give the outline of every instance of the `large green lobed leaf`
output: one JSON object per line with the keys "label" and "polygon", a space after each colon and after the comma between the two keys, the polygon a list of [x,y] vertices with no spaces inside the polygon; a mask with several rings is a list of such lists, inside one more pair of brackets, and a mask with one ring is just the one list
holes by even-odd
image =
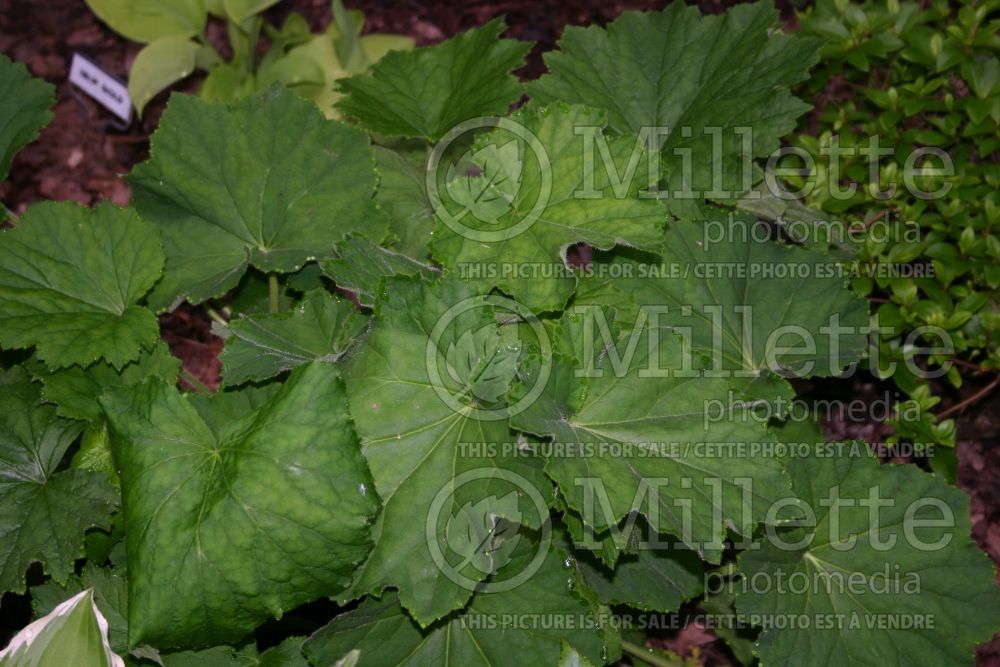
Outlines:
{"label": "large green lobed leaf", "polygon": [[[578,580],[566,565],[561,551],[553,547],[546,555],[542,566],[527,582],[509,591],[476,594],[464,609],[425,629],[408,616],[394,593],[386,593],[381,600],[369,598],[356,609],[340,616],[312,636],[304,645],[304,653],[315,664],[332,665],[354,650],[358,653],[357,666],[364,667],[439,665],[443,667],[495,666],[515,663],[528,666],[549,667],[557,664],[564,643],[569,644],[596,664],[603,664],[617,655],[617,643],[613,631],[602,627],[595,609],[574,590]],[[531,543],[524,543],[506,568],[521,568],[532,558]]]}
{"label": "large green lobed leaf", "polygon": [[502,18],[497,18],[482,26],[465,32],[434,46],[388,53],[366,73],[338,81],[340,89],[346,94],[337,105],[346,115],[356,118],[369,130],[385,134],[438,139],[462,121],[483,115],[505,114],[508,108],[522,93],[522,85],[509,73],[522,65],[524,56],[531,49],[532,43],[498,38],[506,27]]}
{"label": "large green lobed leaf", "polygon": [[352,341],[366,329],[367,317],[357,311],[350,302],[336,297],[321,288],[310,293],[291,313],[256,316],[243,316],[230,322],[222,332],[228,339],[220,357],[223,367],[223,377],[227,386],[236,386],[251,380],[265,380],[280,373],[313,361],[333,363],[343,355]]}
{"label": "large green lobed leaf", "polygon": [[[426,533],[436,496],[453,488],[440,508],[440,517],[462,517],[465,510],[466,525],[501,517],[538,529],[547,517],[548,486],[535,459],[509,451],[484,452],[476,448],[481,444],[502,445],[511,441],[506,419],[485,419],[478,413],[478,396],[494,400],[504,393],[506,363],[514,360],[503,334],[512,327],[498,327],[494,307],[473,287],[446,278],[430,284],[415,279],[388,279],[377,305],[373,330],[350,358],[345,373],[352,415],[384,509],[375,530],[376,544],[353,594],[380,593],[386,586],[398,587],[400,602],[422,627],[467,603],[475,585],[495,569],[468,553],[466,562],[446,560],[455,555],[456,533],[446,534],[444,525],[432,528],[433,540]],[[431,377],[428,356],[449,366],[439,377]],[[510,503],[510,493],[519,489],[510,479],[523,483],[521,497]],[[447,567],[430,552],[434,545],[445,555]],[[445,399],[464,396],[467,403],[456,404]],[[458,485],[455,481],[462,474],[474,477]],[[531,502],[533,496],[542,499],[540,509]],[[441,321],[448,326],[434,334]]]}
{"label": "large green lobed leaf", "polygon": [[627,165],[637,144],[632,136],[608,139],[608,151],[614,165],[604,164],[597,147],[580,137],[579,128],[597,128],[597,138],[603,139],[604,112],[557,104],[543,109],[530,107],[514,114],[510,120],[524,128],[526,141],[502,127],[477,138],[472,161],[482,174],[471,176],[458,174],[449,179],[437,211],[439,220],[432,248],[434,259],[487,289],[496,285],[537,313],[562,310],[572,294],[577,280],[566,266],[566,250],[581,241],[606,250],[618,244],[656,251],[662,242],[666,211],[656,199],[639,198],[639,190],[647,185],[644,159],[639,159],[632,180],[619,184],[610,181],[611,170],[628,179]]}
{"label": "large green lobed leaf", "polygon": [[209,646],[237,640],[265,620],[322,595],[335,595],[351,584],[355,570],[370,550],[370,531],[379,505],[348,418],[342,382],[335,366],[314,363],[295,370],[277,393],[257,408],[238,411],[227,395],[198,404],[200,411],[212,412],[218,399],[225,414],[219,420],[204,420],[191,400],[157,379],[135,387],[109,391],[101,398],[114,432],[113,447],[121,476],[126,522],[129,577],[129,640],[132,645],[147,642],[162,648]]}
{"label": "large green lobed leaf", "polygon": [[14,154],[26,145],[36,139],[40,131],[53,118],[50,108],[54,102],[54,87],[46,82],[32,78],[24,65],[12,61],[4,55],[0,54],[0,182],[6,179]]}
{"label": "large green lobed leaf", "polygon": [[0,343],[9,348],[37,347],[37,356],[53,368],[74,365],[87,366],[102,358],[118,369],[139,356],[141,347],[154,343],[160,330],[154,314],[138,303],[160,276],[164,256],[156,229],[131,211],[103,203],[92,210],[70,203],[43,202],[28,209],[15,228],[0,231]]}
{"label": "large green lobed leaf", "polygon": [[[864,443],[854,443],[854,450],[842,450],[849,455],[796,458],[788,463],[795,493],[813,511],[814,522],[798,509],[790,517],[805,523],[778,530],[779,542],[769,539],[758,549],[745,552],[739,559],[740,569],[751,586],[734,585],[740,613],[759,614],[765,619],[797,618],[811,626],[792,630],[777,625],[764,630],[754,650],[764,663],[937,666],[972,663],[975,644],[988,640],[1000,625],[1000,593],[997,589],[995,565],[970,541],[969,498],[965,493],[911,465],[882,465],[867,455]],[[920,625],[892,627],[907,622]],[[872,499],[884,506],[873,507]]]}
{"label": "large green lobed leaf", "polygon": [[[685,190],[681,151],[689,150],[692,168],[687,184],[700,191],[712,187],[712,174],[718,172],[726,177],[720,185],[730,190],[742,188],[740,169],[743,137],[735,131],[736,127],[752,129],[752,157],[762,157],[778,147],[779,138],[794,128],[796,119],[810,107],[789,93],[789,86],[807,78],[809,67],[818,59],[819,40],[771,33],[779,15],[769,1],[738,5],[720,15],[702,17],[698,8],[678,0],[660,12],[624,12],[609,26],[567,27],[558,44],[560,49],[544,54],[549,73],[528,86],[531,97],[542,103],[557,100],[607,109],[611,126],[620,132],[638,133],[643,127],[670,129],[662,146],[669,191]],[[722,151],[717,153],[706,127],[722,130]]]}
{"label": "large green lobed leaf", "polygon": [[295,272],[311,259],[332,255],[335,244],[351,233],[381,241],[387,223],[372,201],[376,180],[372,148],[364,132],[324,118],[314,104],[285,89],[273,89],[228,105],[206,102],[187,96],[174,94],[152,139],[150,160],[136,168],[130,177],[137,211],[161,229],[167,256],[164,276],[149,298],[152,306],[161,311],[184,299],[195,302],[218,296],[235,286],[250,264],[265,272]]}
{"label": "large green lobed leaf", "polygon": [[724,210],[705,208],[704,219],[675,221],[668,225],[660,261],[649,264],[632,263],[625,259],[616,259],[610,283],[622,295],[616,306],[626,304],[634,327],[640,315],[632,306],[645,309],[645,315],[660,325],[685,333],[694,354],[704,355],[714,372],[751,376],[768,371],[796,377],[831,376],[860,361],[867,351],[868,302],[850,291],[838,262],[813,250],[767,241],[754,241],[746,237],[751,225],[728,224]]}
{"label": "large green lobed leaf", "polygon": [[527,409],[512,418],[514,428],[551,439],[553,445],[547,457],[546,472],[558,484],[566,504],[596,531],[606,531],[635,511],[644,515],[655,532],[676,536],[705,559],[718,563],[729,529],[747,537],[764,517],[770,503],[790,493],[789,480],[776,457],[732,454],[736,447],[764,446],[774,438],[746,406],[792,396],[791,389],[782,381],[705,377],[696,367],[693,373],[682,374],[679,359],[685,348],[673,331],[648,328],[610,341],[596,340],[597,357],[588,361],[585,315],[566,314],[562,320],[560,338],[574,345],[556,364],[543,393]]}
{"label": "large green lobed leaf", "polygon": [[32,562],[41,562],[43,570],[57,582],[64,583],[73,572],[76,559],[84,557],[84,532],[93,527],[109,528],[110,516],[117,504],[117,496],[102,474],[73,469],[60,470],[65,454],[80,433],[82,424],[57,417],[55,407],[40,404],[39,388],[21,366],[0,373],[0,485],[0,591],[22,592],[25,587],[25,573]]}

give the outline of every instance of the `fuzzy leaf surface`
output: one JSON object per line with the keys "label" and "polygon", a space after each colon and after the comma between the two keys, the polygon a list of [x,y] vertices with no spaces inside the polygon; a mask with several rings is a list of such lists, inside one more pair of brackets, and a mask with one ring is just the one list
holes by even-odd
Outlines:
{"label": "fuzzy leaf surface", "polygon": [[267,379],[287,370],[315,361],[333,363],[343,355],[349,345],[366,327],[367,317],[356,310],[349,302],[320,289],[312,292],[290,313],[255,316],[243,316],[230,322],[226,330],[229,336],[220,358],[223,365],[223,377],[227,386],[235,386],[251,380],[258,381]]}
{"label": "fuzzy leaf surface", "polygon": [[[559,486],[566,503],[587,525],[599,532],[610,529],[632,512],[642,512],[655,532],[676,536],[709,561],[719,562],[727,524],[746,537],[762,519],[770,503],[790,493],[788,480],[776,457],[730,456],[725,448],[772,441],[765,427],[743,404],[792,397],[790,386],[767,378],[752,380],[704,377],[697,368],[686,375],[677,373],[684,349],[679,338],[671,330],[645,327],[631,334],[595,345],[596,356],[589,356],[586,342],[589,338],[587,318],[597,316],[565,314],[562,335],[575,351],[556,364],[543,393],[529,408],[512,418],[512,426],[533,435],[549,437],[556,446],[546,462],[546,471]],[[754,501],[744,504],[745,493]]]}
{"label": "fuzzy leaf surface", "polygon": [[65,583],[74,570],[75,560],[84,556],[84,533],[91,527],[109,528],[111,514],[117,506],[116,494],[101,474],[74,469],[58,470],[66,452],[81,431],[82,424],[57,417],[54,406],[40,404],[39,388],[23,368],[17,367],[0,373],[0,393],[5,398],[0,404],[0,591],[24,592],[25,572],[33,561],[38,561],[57,583]]}
{"label": "fuzzy leaf surface", "polygon": [[[1000,625],[1000,597],[995,578],[995,567],[970,539],[969,496],[913,465],[883,465],[865,455],[866,445],[855,442],[859,450],[847,456],[799,457],[787,464],[795,493],[813,512],[813,522],[798,507],[784,515],[802,521],[798,526],[777,529],[781,544],[767,539],[759,549],[743,552],[738,563],[744,577],[776,582],[783,576],[786,586],[780,595],[776,586],[743,589],[736,582],[737,610],[743,614],[784,615],[828,619],[828,627],[799,630],[764,629],[754,649],[763,662],[780,662],[867,665],[903,664],[928,667],[946,664],[971,664],[976,643],[987,641]],[[913,629],[890,629],[879,625],[908,618],[932,626]],[[789,582],[807,582],[805,592],[790,592]],[[884,506],[872,507],[872,498]]]}
{"label": "fuzzy leaf surface", "polygon": [[437,276],[438,271],[432,267],[398,252],[376,245],[363,238],[352,237],[339,244],[336,257],[323,260],[321,264],[323,273],[340,287],[357,293],[359,303],[363,306],[372,307],[381,284],[384,279],[399,275],[404,276],[419,276],[432,280]]}
{"label": "fuzzy leaf surface", "polygon": [[[518,664],[541,667],[557,664],[564,641],[597,664],[602,664],[615,652],[612,640],[593,624],[597,621],[593,608],[568,587],[567,580],[573,578],[563,562],[564,555],[553,547],[539,569],[523,584],[509,591],[475,594],[466,608],[427,628],[422,628],[408,616],[394,593],[387,593],[379,600],[372,598],[365,600],[360,607],[339,617],[311,637],[304,646],[305,655],[315,664],[333,664],[354,649],[359,651],[358,667],[440,665],[447,667],[473,666],[490,667],[510,664],[512,655],[518,655]],[[536,615],[540,618],[546,615],[570,619],[578,626],[567,628],[541,628],[528,632],[513,632],[498,625],[510,615]],[[506,568],[524,567],[530,555],[523,547]]]}
{"label": "fuzzy leaf surface", "polygon": [[31,369],[36,378],[43,383],[42,397],[47,401],[56,404],[58,415],[73,419],[84,420],[100,426],[104,420],[104,412],[98,400],[103,391],[109,388],[127,386],[140,383],[150,377],[158,377],[171,384],[176,381],[181,361],[172,355],[164,342],[157,342],[153,346],[143,349],[138,359],[128,363],[119,370],[106,362],[100,361],[85,368],[73,366],[52,371],[41,365]]}
{"label": "fuzzy leaf surface", "polygon": [[[504,500],[515,488],[502,476],[515,474],[547,501],[548,487],[535,458],[476,450],[480,443],[506,444],[511,440],[506,419],[484,420],[477,415],[481,399],[471,391],[478,381],[496,367],[493,363],[507,349],[500,330],[490,303],[469,285],[445,279],[433,283],[397,278],[387,281],[383,299],[378,300],[373,330],[349,359],[345,373],[352,415],[384,509],[375,528],[376,544],[353,594],[380,593],[385,586],[398,586],[400,602],[423,627],[467,603],[472,589],[447,576],[434,558],[425,528],[430,520],[437,546],[451,568],[474,585],[498,567],[486,552],[481,559],[466,559],[447,538],[447,525],[468,503],[493,518],[492,528],[497,528],[500,517],[519,521],[535,529],[548,514],[530,504],[527,492],[512,506]],[[471,363],[448,364],[448,353],[465,333],[484,331],[492,340]],[[447,489],[437,516],[430,516],[436,496]],[[445,369],[432,378],[428,357]],[[463,396],[468,403],[450,404],[441,396]],[[456,486],[457,476],[468,473],[475,478]],[[435,340],[431,337],[442,318],[446,323]]]}
{"label": "fuzzy leaf surface", "polygon": [[[196,648],[235,641],[265,620],[317,597],[341,591],[351,584],[354,569],[370,551],[370,531],[379,504],[370,490],[371,481],[350,426],[342,384],[337,369],[329,364],[313,364],[296,369],[269,401],[232,419],[234,401],[222,397],[226,421],[207,423],[190,399],[158,380],[105,393],[101,400],[112,426],[114,455],[120,469],[125,506],[129,578],[129,643],[149,643],[161,648]],[[211,412],[213,399],[202,400],[198,408]]]}
{"label": "fuzzy leaf surface", "polygon": [[312,103],[285,89],[271,89],[229,105],[207,102],[185,95],[173,95],[151,143],[151,159],[135,169],[130,177],[137,211],[161,229],[167,256],[164,277],[151,294],[150,304],[160,311],[185,298],[195,303],[221,295],[236,285],[250,264],[265,272],[295,272],[309,259],[332,255],[334,245],[351,232],[380,241],[385,232],[385,221],[372,200],[376,180],[373,151],[366,133],[325,118]]}
{"label": "fuzzy leaf surface", "polygon": [[346,94],[337,104],[346,115],[357,118],[364,127],[374,132],[412,137],[425,137],[436,140],[462,121],[479,116],[503,115],[522,93],[523,87],[510,73],[521,66],[532,43],[499,38],[506,28],[503,18],[497,18],[482,26],[462,33],[438,45],[388,53],[366,73],[339,81],[340,90]]}
{"label": "fuzzy leaf surface", "polygon": [[0,230],[0,343],[9,348],[36,347],[37,356],[53,369],[78,364],[85,367],[103,358],[117,369],[139,357],[141,348],[156,342],[160,330],[155,316],[138,302],[159,278],[163,264],[163,252],[156,229],[132,211],[104,203],[91,210],[71,203],[44,202],[28,209],[13,229]]}
{"label": "fuzzy leaf surface", "polygon": [[12,61],[4,55],[0,54],[0,181],[6,180],[13,156],[22,148],[36,139],[41,129],[49,123],[53,115],[50,109],[54,102],[54,87],[50,84],[32,77],[23,64]]}
{"label": "fuzzy leaf surface", "polygon": [[[662,146],[662,163],[670,191],[685,191],[681,157],[675,150],[690,150],[691,165],[688,186],[700,191],[712,187],[713,168],[725,178],[720,187],[743,189],[739,172],[743,137],[734,128],[751,127],[752,155],[760,158],[778,147],[778,139],[793,129],[797,118],[810,107],[789,92],[789,86],[807,78],[809,67],[818,59],[818,40],[770,33],[779,16],[770,1],[739,5],[720,15],[702,16],[698,8],[678,1],[659,12],[625,12],[607,26],[567,27],[559,41],[559,48],[543,56],[549,72],[528,87],[531,97],[542,103],[558,100],[608,110],[610,126],[620,132],[638,133],[644,128],[664,128],[670,132],[658,141]],[[721,151],[714,151],[713,136],[705,128],[721,128]]]}
{"label": "fuzzy leaf surface", "polygon": [[[724,222],[713,227],[704,221],[676,221],[668,224],[660,263],[619,265],[622,277],[609,282],[658,325],[689,333],[692,351],[709,359],[713,370],[751,374],[765,370],[799,377],[830,376],[861,360],[867,349],[868,302],[851,291],[837,261],[815,251],[773,242],[744,239],[741,226],[725,227],[725,212],[716,210]],[[721,241],[712,237],[722,231]]]}
{"label": "fuzzy leaf surface", "polygon": [[[462,190],[482,193],[471,203],[450,202],[446,192],[441,195],[448,220],[439,219],[432,251],[436,261],[486,288],[497,286],[537,313],[564,308],[577,282],[564,263],[567,247],[581,241],[606,250],[618,244],[656,251],[662,241],[667,211],[655,199],[639,199],[638,190],[645,185],[641,160],[635,164],[635,177],[619,185],[612,182],[596,147],[588,157],[588,140],[575,131],[582,127],[595,128],[598,137],[605,118],[602,112],[558,104],[544,109],[527,108],[511,117],[538,139],[524,142],[502,127],[479,138],[472,162],[478,159],[480,169],[472,175],[454,177],[477,182]],[[624,177],[635,141],[630,137],[608,138],[608,150],[616,172]],[[509,267],[528,268],[528,273],[508,273]],[[459,191],[453,180],[448,185],[452,192]],[[490,192],[488,204],[482,201],[483,193]],[[497,201],[505,204],[502,213],[497,211]],[[532,267],[546,270],[534,275]]]}

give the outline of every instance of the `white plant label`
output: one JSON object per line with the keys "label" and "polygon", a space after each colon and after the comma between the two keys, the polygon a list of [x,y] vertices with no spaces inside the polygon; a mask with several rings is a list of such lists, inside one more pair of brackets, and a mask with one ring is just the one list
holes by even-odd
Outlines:
{"label": "white plant label", "polygon": [[127,123],[131,121],[132,103],[125,84],[106,72],[87,58],[76,52],[72,60],[69,77],[71,83],[82,90],[99,103]]}

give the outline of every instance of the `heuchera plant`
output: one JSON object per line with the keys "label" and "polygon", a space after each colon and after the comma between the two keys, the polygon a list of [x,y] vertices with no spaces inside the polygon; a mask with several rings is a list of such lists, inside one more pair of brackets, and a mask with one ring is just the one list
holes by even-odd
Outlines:
{"label": "heuchera plant", "polygon": [[[770,154],[808,106],[789,92],[816,60],[820,42],[776,32],[777,13],[767,4],[742,5],[715,17],[677,2],[659,13],[626,13],[606,27],[567,28],[543,77],[524,86],[511,75],[532,45],[505,38],[501,19],[432,47],[388,54],[367,73],[341,80],[339,109],[349,122],[328,120],[312,102],[276,87],[227,105],[174,94],[151,141],[151,158],[127,176],[135,198],[130,208],[47,202],[31,206],[0,234],[0,343],[7,352],[0,380],[0,590],[24,593],[28,566],[39,561],[48,580],[29,589],[36,612],[62,628],[93,597],[103,640],[126,664],[391,665],[604,665],[621,659],[667,665],[665,653],[645,650],[640,630],[687,604],[739,622],[717,631],[744,661],[798,665],[965,664],[1000,625],[994,567],[969,539],[969,498],[940,478],[911,465],[881,465],[862,443],[825,443],[815,423],[786,419],[794,378],[832,376],[864,359],[869,310],[827,253],[735,233],[755,220],[734,208],[751,160]],[[160,339],[156,316],[186,302],[203,305],[225,342],[221,390],[181,391],[178,362]],[[45,114],[52,90],[3,60],[0,130],[5,159],[36,134]],[[324,627],[259,651],[252,633],[267,621],[324,596],[344,610]],[[733,234],[706,243],[704,225],[722,221]]]}

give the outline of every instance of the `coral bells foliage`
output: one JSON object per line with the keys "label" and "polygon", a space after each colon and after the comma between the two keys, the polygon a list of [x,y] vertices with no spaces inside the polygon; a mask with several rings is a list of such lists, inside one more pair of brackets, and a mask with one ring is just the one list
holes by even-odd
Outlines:
{"label": "coral bells foliage", "polygon": [[[39,561],[46,581],[28,590],[47,630],[12,643],[21,652],[86,631],[101,635],[108,664],[161,664],[389,665],[611,664],[627,653],[642,659],[636,633],[684,606],[709,610],[735,655],[767,664],[964,665],[1000,625],[994,567],[970,541],[968,497],[916,465],[880,465],[864,444],[831,447],[805,413],[789,414],[794,378],[835,376],[869,355],[869,310],[835,256],[805,247],[728,232],[756,222],[734,204],[759,178],[752,162],[774,151],[808,106],[790,92],[818,58],[819,42],[776,30],[777,13],[766,4],[741,5],[711,18],[678,2],[657,13],[626,13],[606,27],[568,27],[540,79],[523,85],[513,76],[531,45],[505,38],[501,18],[435,46],[388,54],[368,71],[340,81],[338,121],[292,90],[275,87],[223,105],[174,94],[151,141],[151,158],[127,177],[135,196],[131,208],[36,203],[0,233],[0,342],[5,350],[0,417],[0,587],[24,593],[28,566]],[[185,301],[205,308],[225,342],[221,389],[183,391],[177,364],[158,337],[156,316]],[[53,91],[7,60],[0,63],[2,164],[44,124]],[[253,631],[318,598],[331,598],[342,611],[309,637],[294,634],[259,654]],[[66,623],[71,612],[94,622]]]}

